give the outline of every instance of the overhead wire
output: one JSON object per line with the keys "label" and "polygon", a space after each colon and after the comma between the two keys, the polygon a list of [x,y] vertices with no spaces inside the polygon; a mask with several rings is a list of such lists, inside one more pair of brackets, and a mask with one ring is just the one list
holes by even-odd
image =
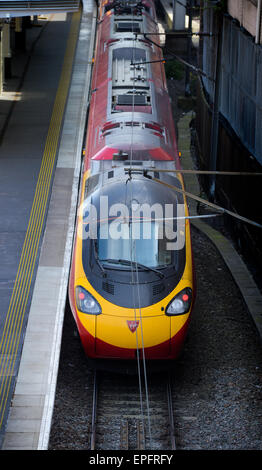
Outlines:
{"label": "overhead wire", "polygon": [[[137,317],[137,309],[136,305],[138,304],[141,332],[141,337],[144,375],[145,383],[148,419],[150,441],[151,443],[151,427],[147,376],[144,344],[142,320],[141,303],[137,259],[136,244],[133,242],[131,224],[129,224],[129,236],[131,241],[130,246],[130,254],[131,264],[130,264],[132,284],[135,322]],[[173,185],[171,185],[156,178],[151,178],[151,180],[164,185],[186,196],[213,208],[220,211],[220,213],[203,215],[187,216],[183,217],[186,219],[214,217],[220,216],[224,213],[237,218],[247,223],[252,223],[252,224],[262,228],[262,225],[242,216],[203,199]],[[232,172],[214,171],[188,170],[177,169],[173,170],[167,170],[152,168],[151,171],[164,172],[170,173],[172,172],[190,174],[212,174],[234,176],[261,176],[262,173]],[[134,85],[132,96],[132,106],[130,158],[129,176],[131,197],[131,203],[133,199],[132,170],[133,158],[134,136],[134,127],[135,89]],[[144,415],[142,395],[142,375],[140,365],[138,333],[136,328],[137,357],[138,365],[139,386],[141,403],[141,410],[142,420]],[[135,52],[137,39],[133,29],[134,27],[134,22],[132,23],[133,43],[132,61],[131,65],[134,65],[134,79],[136,74]],[[134,6],[131,7],[133,20],[134,20]],[[173,218],[163,218],[162,220],[178,219],[178,217]],[[137,298],[138,302],[136,302],[135,295],[136,291],[135,287],[137,287]],[[145,435],[144,424],[143,427],[144,441],[145,443]],[[134,261],[135,272],[133,268],[133,263]],[[146,64],[151,62],[142,62]],[[150,41],[156,45],[154,41]],[[150,168],[146,169],[150,172]],[[144,37],[149,40],[146,36]],[[158,220],[162,219],[154,219]]]}
{"label": "overhead wire", "polygon": [[[205,73],[204,71],[197,67],[192,64],[189,63],[180,57],[178,56],[165,46],[166,53],[170,54],[170,55],[172,59],[168,58],[164,58],[154,61],[146,61],[141,63],[143,64],[147,64],[157,62],[164,63],[167,61],[172,60],[176,60],[192,70],[192,71],[198,75],[201,75],[205,77],[212,82],[214,82],[214,78]],[[145,39],[157,47],[159,47],[163,52],[163,46],[160,45],[148,37],[148,35],[154,35],[154,33],[150,33],[148,32],[146,33],[142,33]],[[137,63],[133,63],[133,65],[137,65]],[[140,33],[136,33],[137,36]],[[161,34],[165,34],[163,33],[158,33]],[[205,34],[204,32],[203,35]]]}
{"label": "overhead wire", "polygon": [[220,211],[225,214],[229,215],[242,221],[243,222],[256,226],[259,228],[262,228],[262,225],[252,220],[238,214],[227,209],[217,205],[191,193],[182,189],[178,188],[177,186],[171,185],[156,178],[152,178],[152,180],[163,185],[168,187],[188,197],[204,204],[212,208]]}
{"label": "overhead wire", "polygon": [[262,176],[262,172],[238,172],[228,171],[204,170],[172,169],[164,169],[152,168],[148,167],[146,171],[152,171],[166,173],[179,173],[184,174],[215,175],[213,174],[220,176]]}
{"label": "overhead wire", "polygon": [[[150,176],[148,176],[151,180],[173,189],[178,192],[191,199],[208,206],[215,210],[219,211],[221,215],[226,214],[243,222],[257,227],[262,229],[262,225],[255,221],[227,209],[198,196],[195,195],[178,187]],[[222,172],[186,170],[164,170],[155,168],[151,169],[150,168],[146,171],[164,172],[171,173],[171,172],[184,173],[191,173],[206,174],[221,173],[225,175],[248,175],[252,176],[255,173],[230,172]],[[204,215],[196,215],[194,216],[190,216],[187,218],[204,218]],[[256,173],[255,176],[261,176],[262,173]],[[216,216],[216,214],[212,214],[214,215],[209,215],[209,217]]]}
{"label": "overhead wire", "polygon": [[[150,448],[152,447],[152,440],[151,425],[149,403],[147,376],[144,345],[143,328],[140,293],[137,259],[136,244],[133,244],[133,231],[129,222],[130,253],[131,263],[131,274],[133,294],[135,320],[136,322],[136,306],[138,302],[139,318],[140,320],[141,344],[144,376],[145,392],[147,413]],[[146,449],[146,438],[144,416],[142,386],[142,379],[140,363],[140,358],[138,333],[138,329],[136,329],[137,358],[139,379],[140,399],[143,430],[144,445]],[[133,82],[132,105],[131,131],[130,160],[130,167],[132,167],[133,157],[134,134],[133,130],[135,101],[135,89],[136,67],[134,65],[133,74]],[[134,6],[131,6],[132,16],[132,26],[133,40],[132,57],[130,66],[135,62],[137,38],[134,31]],[[131,204],[133,199],[133,185],[132,176],[130,173]],[[137,303],[135,297],[135,285],[137,288]],[[133,261],[134,259],[135,273],[133,269]],[[135,274],[136,280],[133,278]]]}
{"label": "overhead wire", "polygon": [[[147,378],[143,332],[141,305],[139,282],[136,246],[130,222],[129,223],[130,253],[131,264],[130,265],[132,286],[135,322],[139,317],[140,321],[143,367],[144,371],[145,388],[147,407],[148,421],[150,440],[151,442],[151,429],[149,405],[148,387]],[[156,178],[151,178],[151,180],[164,185],[186,196],[213,208],[214,209],[220,211],[220,213],[213,214],[189,216],[184,218],[200,218],[217,217],[225,213],[244,222],[253,224],[262,228],[262,225],[242,216],[203,199],[173,185],[171,185]],[[134,130],[135,94],[135,87],[136,65],[136,53],[137,35],[134,31],[134,22],[135,18],[133,5],[131,5],[132,19],[133,19],[132,26],[133,40],[132,57],[130,66],[134,66],[132,102],[131,135],[130,154],[129,177],[130,187],[131,203],[133,199],[133,187],[132,170],[134,142]],[[172,172],[192,174],[212,174],[234,176],[261,176],[261,173],[234,172],[212,171],[190,170],[183,170],[179,169],[171,170],[165,170],[153,168],[151,171],[164,172]],[[142,391],[142,374],[140,364],[138,330],[136,328],[137,361],[138,363],[138,371],[142,421],[144,415]],[[145,39],[146,39],[156,46],[161,47],[150,39],[144,34]],[[144,443],[145,441],[145,429],[143,420],[143,425]],[[200,73],[199,69],[195,69],[196,73]],[[151,62],[140,62],[146,64]],[[137,309],[140,312],[138,317]],[[137,293],[137,302],[136,299],[136,291]],[[150,171],[149,167],[147,170]]]}

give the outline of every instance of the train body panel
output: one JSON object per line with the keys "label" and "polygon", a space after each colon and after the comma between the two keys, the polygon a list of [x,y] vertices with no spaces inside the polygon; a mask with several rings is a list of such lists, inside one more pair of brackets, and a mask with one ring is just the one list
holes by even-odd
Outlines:
{"label": "train body panel", "polygon": [[[175,132],[166,82],[161,50],[141,35],[143,31],[150,33],[158,32],[158,27],[154,20],[146,13],[136,16],[132,21],[132,15],[116,15],[113,10],[109,10],[98,25],[96,54],[95,52],[87,139],[86,141],[87,157],[85,161],[85,169],[89,168],[91,159],[111,159],[118,150],[121,141],[121,150],[130,154],[132,149],[133,159],[156,160],[172,160],[177,159],[177,153]],[[130,25],[129,31],[119,32],[119,24]],[[140,40],[136,36],[138,29],[141,33]],[[153,36],[155,41],[159,41],[158,37]],[[130,31],[137,25],[134,32]],[[152,62],[150,65],[144,62]]]}
{"label": "train body panel", "polygon": [[158,32],[153,1],[127,0],[101,3],[93,70],[90,105],[78,211],[69,284],[69,301],[85,352],[91,358],[133,359],[144,352],[147,359],[173,359],[177,357],[183,345],[191,315],[195,296],[190,229],[186,199],[181,191],[185,187],[180,173],[175,173],[180,167],[174,124],[166,83],[162,53],[158,45],[160,36],[151,36],[155,41],[148,40],[149,35]]}
{"label": "train body panel", "polygon": [[[118,316],[117,322],[110,317],[92,318],[80,313],[77,322],[83,347],[88,357],[103,359],[109,358],[120,359],[136,359],[138,350],[141,356],[141,351],[144,350],[146,359],[158,360],[161,359],[174,359],[181,349],[188,327],[190,313],[179,317],[179,321],[163,316],[161,318],[149,317],[145,320],[142,320],[142,329],[141,326],[141,319],[138,320],[131,317],[128,320]],[[141,331],[143,331],[143,342],[141,336]],[[137,324],[137,331],[134,329]],[[133,331],[129,330],[133,327]]]}

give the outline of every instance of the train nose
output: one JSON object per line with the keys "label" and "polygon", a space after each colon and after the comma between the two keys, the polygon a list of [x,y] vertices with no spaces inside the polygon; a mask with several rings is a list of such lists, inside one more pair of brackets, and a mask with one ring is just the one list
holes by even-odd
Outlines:
{"label": "train nose", "polygon": [[117,317],[108,315],[102,315],[96,318],[95,354],[99,357],[124,358],[132,358],[136,357],[136,351],[144,349],[147,358],[158,358],[170,356],[171,319],[163,315],[161,316],[138,318]]}

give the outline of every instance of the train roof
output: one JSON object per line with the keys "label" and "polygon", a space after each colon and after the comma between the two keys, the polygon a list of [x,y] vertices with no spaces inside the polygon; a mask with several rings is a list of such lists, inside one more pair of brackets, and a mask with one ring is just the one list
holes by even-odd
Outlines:
{"label": "train roof", "polygon": [[[172,170],[175,166],[167,164],[170,162],[131,162],[127,160],[116,165],[114,161],[110,162],[99,162],[101,165],[96,165],[98,172],[93,173],[86,181],[84,192],[84,200],[88,200],[98,207],[101,196],[108,197],[108,203],[111,205],[119,203],[126,204],[129,208],[134,200],[138,205],[148,204],[152,206],[157,203],[162,205],[167,204],[172,204],[175,206],[179,204],[183,205],[183,195],[170,187],[173,186],[182,189],[181,183],[178,177]],[[161,172],[161,169],[170,170],[170,172]]]}
{"label": "train roof", "polygon": [[[175,160],[177,156],[177,148],[175,131],[165,75],[162,52],[158,45],[160,36],[153,36],[154,44],[145,34],[153,34],[159,31],[155,18],[153,2],[131,2],[104,2],[104,13],[98,26],[96,56],[95,54],[89,120],[89,128],[86,145],[87,151],[87,165],[90,160],[111,159],[121,143],[121,149],[137,160]],[[138,5],[138,11],[134,10],[134,5]],[[132,8],[132,15],[127,9]]]}

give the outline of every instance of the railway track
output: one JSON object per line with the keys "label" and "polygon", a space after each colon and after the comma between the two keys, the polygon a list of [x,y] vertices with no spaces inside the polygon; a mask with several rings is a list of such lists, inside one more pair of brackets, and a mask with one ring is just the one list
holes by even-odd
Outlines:
{"label": "railway track", "polygon": [[172,398],[172,380],[168,375],[154,376],[147,379],[147,387],[143,384],[142,394],[137,376],[123,376],[94,372],[93,381],[93,388],[92,421],[90,427],[90,450],[176,450]]}

